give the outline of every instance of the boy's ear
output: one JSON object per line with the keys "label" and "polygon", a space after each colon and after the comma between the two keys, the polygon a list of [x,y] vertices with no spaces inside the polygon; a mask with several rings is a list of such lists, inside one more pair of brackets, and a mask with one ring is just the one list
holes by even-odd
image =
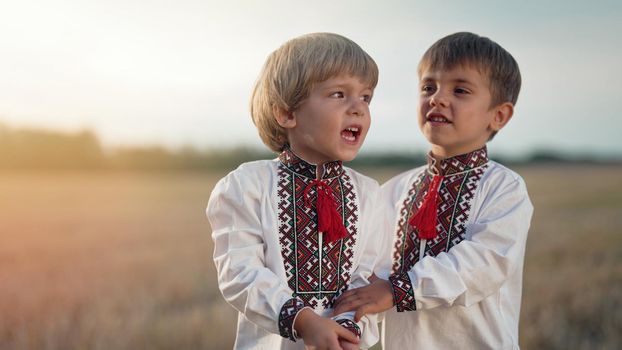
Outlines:
{"label": "boy's ear", "polygon": [[296,120],[295,116],[293,112],[289,112],[283,109],[276,106],[273,107],[273,112],[277,122],[280,126],[286,129],[290,129],[296,126]]}
{"label": "boy's ear", "polygon": [[494,108],[494,116],[489,126],[490,129],[495,132],[500,130],[509,122],[513,115],[514,107],[512,103],[508,102],[505,102],[495,107]]}

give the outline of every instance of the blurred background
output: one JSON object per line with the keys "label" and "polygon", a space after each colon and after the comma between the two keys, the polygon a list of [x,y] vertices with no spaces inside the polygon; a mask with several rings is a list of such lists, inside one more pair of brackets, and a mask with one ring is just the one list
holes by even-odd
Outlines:
{"label": "blurred background", "polygon": [[223,300],[217,288],[209,226],[203,211],[215,182],[242,162],[275,157],[261,143],[247,111],[251,88],[267,55],[288,39],[310,32],[331,31],[352,38],[378,62],[381,77],[372,104],[372,127],[359,157],[349,165],[381,181],[422,163],[427,146],[416,125],[417,84],[416,67],[421,54],[437,39],[457,31],[469,31],[492,38],[512,53],[521,67],[523,86],[512,122],[488,145],[492,158],[515,169],[526,179],[535,210],[527,248],[520,334],[523,349],[619,349],[622,341],[622,143],[619,135],[622,125],[617,106],[617,85],[622,79],[621,3],[614,1],[470,1],[316,1],[312,2],[183,0],[25,1],[0,3],[0,349],[231,349],[235,330],[235,312]]}

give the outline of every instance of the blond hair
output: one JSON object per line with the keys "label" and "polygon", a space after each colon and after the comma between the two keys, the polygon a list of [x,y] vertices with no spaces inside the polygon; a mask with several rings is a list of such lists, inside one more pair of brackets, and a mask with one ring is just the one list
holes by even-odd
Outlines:
{"label": "blond hair", "polygon": [[269,55],[254,87],[250,104],[250,108],[252,119],[257,128],[262,141],[272,150],[276,152],[282,151],[287,142],[287,131],[277,123],[276,116],[277,111],[294,112],[310,94],[312,87],[316,84],[342,74],[348,74],[359,78],[372,89],[376,86],[378,79],[378,68],[373,59],[353,41],[340,35],[329,33],[312,33],[289,40]]}

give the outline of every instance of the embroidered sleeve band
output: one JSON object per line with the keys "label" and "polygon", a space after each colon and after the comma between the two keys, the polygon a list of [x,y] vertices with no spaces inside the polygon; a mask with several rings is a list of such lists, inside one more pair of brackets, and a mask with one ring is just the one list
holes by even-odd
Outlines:
{"label": "embroidered sleeve band", "polygon": [[340,320],[336,320],[336,322],[353,333],[360,339],[361,335],[361,331],[359,327],[356,323],[351,320],[347,319],[338,319]]}
{"label": "embroidered sleeve band", "polygon": [[296,342],[296,337],[295,332],[293,328],[295,318],[299,311],[305,307],[304,302],[298,298],[293,298],[285,302],[280,311],[278,324],[279,328],[279,332],[282,337],[289,339]]}
{"label": "embroidered sleeve band", "polygon": [[413,288],[410,278],[406,272],[402,273],[394,274],[389,277],[392,286],[394,302],[396,306],[398,312],[409,311],[416,311],[416,306]]}

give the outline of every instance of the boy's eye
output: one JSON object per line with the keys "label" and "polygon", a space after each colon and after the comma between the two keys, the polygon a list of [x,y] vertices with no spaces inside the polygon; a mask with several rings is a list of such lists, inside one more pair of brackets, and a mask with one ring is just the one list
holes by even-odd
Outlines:
{"label": "boy's eye", "polygon": [[434,91],[434,87],[432,85],[426,84],[421,86],[421,92],[424,94],[428,94],[433,92]]}
{"label": "boy's eye", "polygon": [[363,95],[361,98],[363,101],[369,104],[371,102],[372,96],[372,95],[365,94],[367,95]]}
{"label": "boy's eye", "polygon": [[333,97],[342,98],[344,97],[344,93],[341,91],[336,91],[338,92],[334,92],[329,96]]}
{"label": "boy's eye", "polygon": [[468,94],[469,92],[469,91],[463,88],[455,88],[454,91],[455,93],[460,94]]}

